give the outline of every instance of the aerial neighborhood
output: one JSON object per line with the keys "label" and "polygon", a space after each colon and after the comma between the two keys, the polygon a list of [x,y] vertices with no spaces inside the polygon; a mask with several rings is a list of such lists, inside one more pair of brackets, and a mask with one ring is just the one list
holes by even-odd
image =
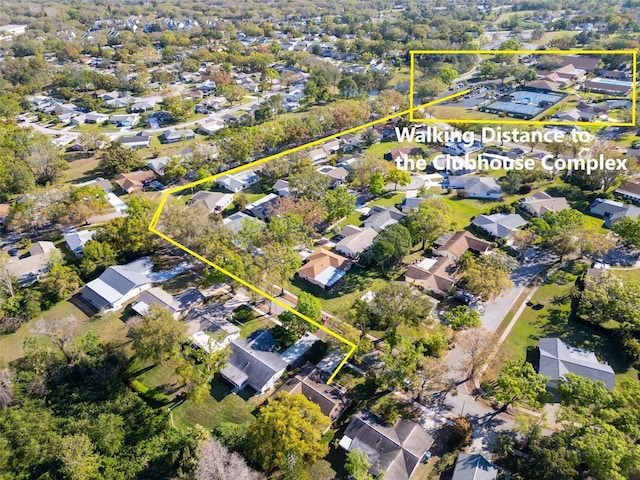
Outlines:
{"label": "aerial neighborhood", "polygon": [[[213,2],[47,2],[28,4],[7,0],[0,9],[0,165],[0,479],[135,479],[426,480],[430,479],[617,480],[640,478],[640,135],[636,97],[640,12],[634,2],[443,2]],[[514,131],[507,137],[485,138],[486,129]],[[406,129],[430,131],[427,142]]]}

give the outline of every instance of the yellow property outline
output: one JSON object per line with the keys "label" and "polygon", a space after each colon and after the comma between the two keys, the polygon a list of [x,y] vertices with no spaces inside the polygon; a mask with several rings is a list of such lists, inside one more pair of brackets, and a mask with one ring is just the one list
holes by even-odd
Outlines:
{"label": "yellow property outline", "polygon": [[[565,124],[584,126],[636,126],[637,78],[637,51],[629,49],[611,50],[589,50],[570,49],[566,50],[410,50],[410,89],[409,118],[410,122],[431,123],[446,123],[488,124],[539,125],[558,125]],[[426,105],[414,108],[415,58],[415,54],[420,55],[432,54],[437,55],[450,55],[454,54],[481,55],[509,54],[516,55],[544,54],[557,55],[600,55],[623,54],[632,56],[632,117],[631,122],[562,122],[509,119],[496,120],[490,119],[431,119],[414,117],[413,112]]]}
{"label": "yellow property outline", "polygon": [[148,229],[156,235],[239,283],[288,311],[296,315],[324,332],[349,346],[349,351],[326,382],[330,384],[337,374],[357,348],[357,345],[330,329],[297,311],[282,301],[270,295],[259,288],[244,280],[166,235],[156,229],[157,224],[167,199],[171,195],[203,183],[209,182],[222,176],[235,173],[261,165],[271,160],[321,144],[329,140],[373,126],[404,115],[410,114],[414,109],[426,107],[468,93],[470,90],[464,90],[419,106],[411,108],[353,128],[334,134],[313,141],[255,161],[181,186],[172,188],[165,191],[151,220]]}

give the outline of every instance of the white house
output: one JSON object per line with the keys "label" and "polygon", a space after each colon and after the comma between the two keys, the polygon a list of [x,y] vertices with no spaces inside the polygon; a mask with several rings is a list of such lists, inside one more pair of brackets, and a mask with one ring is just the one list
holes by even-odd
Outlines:
{"label": "white house", "polygon": [[254,171],[249,169],[235,174],[228,174],[216,179],[216,184],[221,187],[235,193],[246,189],[255,184],[259,181],[259,177]]}
{"label": "white house", "polygon": [[149,275],[153,267],[153,263],[149,257],[142,257],[125,265],[110,266],[96,279],[86,284],[81,293],[82,297],[89,303],[98,310],[113,311],[120,309],[125,303],[151,287],[152,283]]}

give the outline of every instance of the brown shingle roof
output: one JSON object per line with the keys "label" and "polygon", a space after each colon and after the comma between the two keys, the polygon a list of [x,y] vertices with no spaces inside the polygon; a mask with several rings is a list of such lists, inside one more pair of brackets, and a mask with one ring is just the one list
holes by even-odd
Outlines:
{"label": "brown shingle roof", "polygon": [[320,248],[307,257],[307,263],[298,270],[298,273],[309,278],[315,278],[326,269],[330,267],[338,269],[344,269],[351,263],[346,258],[324,249]]}

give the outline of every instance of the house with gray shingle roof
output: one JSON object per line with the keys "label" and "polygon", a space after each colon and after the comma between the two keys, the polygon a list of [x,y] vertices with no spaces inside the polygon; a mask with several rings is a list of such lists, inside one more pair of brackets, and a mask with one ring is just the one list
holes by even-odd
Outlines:
{"label": "house with gray shingle roof", "polygon": [[383,471],[385,480],[408,480],[420,464],[421,460],[434,443],[434,439],[419,425],[409,420],[401,419],[394,426],[385,425],[380,418],[369,412],[363,411],[354,416],[339,443],[340,447],[347,451],[357,449],[366,453],[371,466],[369,472],[372,476],[376,476]]}
{"label": "house with gray shingle roof", "polygon": [[501,469],[493,464],[483,456],[479,454],[470,454],[460,453],[457,458],[454,471],[451,480],[496,480]]}
{"label": "house with gray shingle roof", "polygon": [[591,214],[601,217],[604,219],[605,226],[611,228],[614,223],[625,217],[629,217],[633,219],[640,217],[640,207],[606,199],[599,198],[592,203],[589,210]]}
{"label": "house with gray shingle roof", "polygon": [[552,211],[559,211],[571,208],[565,197],[553,197],[546,192],[540,191],[531,196],[520,199],[519,204],[526,212],[535,217],[540,217],[546,213]]}
{"label": "house with gray shingle roof", "polygon": [[492,236],[498,238],[510,238],[518,228],[527,223],[519,214],[513,214],[497,213],[490,215],[479,215],[473,219],[472,224],[482,229]]}
{"label": "house with gray shingle roof", "polygon": [[479,177],[457,176],[449,176],[449,184],[452,188],[465,191],[468,198],[499,199],[501,198],[502,192],[500,185],[494,177]]}
{"label": "house with gray shingle roof", "polygon": [[594,353],[589,351],[574,347],[567,344],[558,338],[541,338],[539,341],[539,355],[540,353],[538,373],[551,379],[549,383],[552,387],[557,385],[559,379],[566,373],[572,373],[596,381],[600,381],[604,383],[608,389],[613,389],[615,380],[615,374],[612,368],[606,363],[600,363]]}
{"label": "house with gray shingle roof", "polygon": [[369,217],[364,221],[364,226],[372,228],[378,232],[380,232],[392,225],[400,222],[406,215],[394,207],[373,206],[369,212]]}
{"label": "house with gray shingle roof", "polygon": [[250,338],[239,338],[231,341],[231,355],[227,365],[221,372],[222,377],[231,383],[240,390],[248,386],[262,394],[273,388],[278,380],[286,370],[287,364],[281,357],[272,351],[275,345],[275,341],[268,330],[256,331]]}

